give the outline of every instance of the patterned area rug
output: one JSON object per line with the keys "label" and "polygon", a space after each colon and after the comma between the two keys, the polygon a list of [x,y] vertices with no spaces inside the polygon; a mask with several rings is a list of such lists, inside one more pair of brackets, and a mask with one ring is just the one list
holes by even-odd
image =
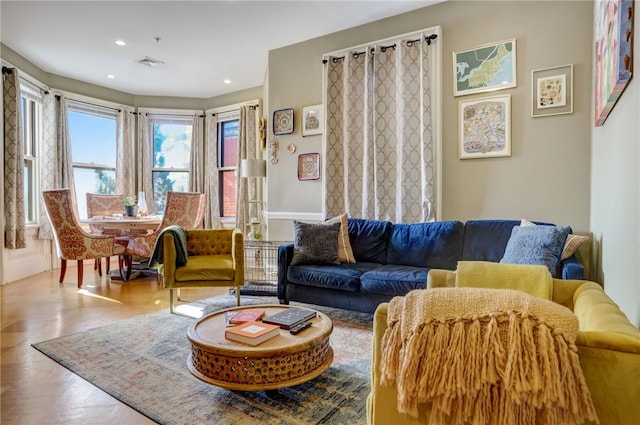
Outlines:
{"label": "patterned area rug", "polygon": [[[372,315],[330,308],[292,303],[322,311],[332,319],[334,328],[330,341],[334,351],[334,363],[317,378],[297,386],[281,389],[276,393],[231,391],[207,384],[197,379],[188,371],[186,362],[191,349],[185,333],[195,319],[171,314],[167,310],[144,315],[102,327],[34,344],[35,348],[96,386],[160,424],[285,424],[289,425],[318,424],[347,424],[354,425],[366,423],[366,398],[369,392]],[[235,305],[235,296],[223,295],[192,303],[207,313]],[[243,297],[242,305],[278,303],[274,297]]]}

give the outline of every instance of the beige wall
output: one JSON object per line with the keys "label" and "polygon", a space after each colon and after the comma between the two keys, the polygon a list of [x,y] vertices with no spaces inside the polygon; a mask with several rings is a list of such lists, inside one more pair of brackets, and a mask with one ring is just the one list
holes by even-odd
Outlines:
{"label": "beige wall", "polygon": [[[276,137],[280,144],[279,163],[268,168],[269,237],[280,239],[292,238],[291,218],[301,213],[319,215],[322,210],[322,182],[298,182],[296,171],[297,153],[322,152],[321,136],[301,138],[299,115],[302,107],[322,102],[322,54],[360,44],[439,25],[442,29],[443,79],[442,83],[443,141],[443,216],[444,220],[464,220],[476,218],[527,218],[571,225],[575,231],[589,231],[589,149],[592,30],[593,5],[589,1],[519,2],[449,1],[359,27],[271,51],[269,55],[269,84],[270,98],[265,109],[271,126],[271,116],[274,110],[287,107],[296,108],[295,134]],[[512,111],[512,157],[458,160],[458,100],[511,93]],[[517,38],[517,88],[454,98],[453,94],[452,51],[513,37]],[[570,63],[575,67],[575,101],[573,114],[552,117],[530,118],[530,96],[531,70]],[[285,149],[291,142],[298,147],[292,156]]]}
{"label": "beige wall", "polygon": [[[640,82],[637,75],[635,75],[602,127],[592,127],[591,148],[592,152],[591,169],[591,230],[596,241],[596,252],[597,280],[604,284],[605,290],[621,308],[636,326],[640,326],[640,166]],[[634,52],[635,70],[640,69],[640,23],[636,18],[634,34],[635,47]],[[636,0],[635,7],[637,12],[640,5]]]}

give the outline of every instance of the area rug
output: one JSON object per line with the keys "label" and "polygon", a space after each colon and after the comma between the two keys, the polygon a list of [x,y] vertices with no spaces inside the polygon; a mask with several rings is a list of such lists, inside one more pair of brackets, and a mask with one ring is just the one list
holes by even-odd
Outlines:
{"label": "area rug", "polygon": [[[277,393],[232,391],[212,386],[197,379],[187,370],[187,358],[190,352],[190,345],[186,337],[187,328],[196,320],[163,311],[147,314],[113,324],[34,344],[35,348],[104,391],[160,424],[234,424],[241,425],[366,424],[365,402],[369,391],[372,315],[303,304],[291,304],[314,308],[328,315],[333,320],[334,328],[330,341],[334,351],[334,360],[331,366],[317,378],[300,385],[281,389]],[[206,313],[235,305],[235,296],[224,295],[200,301]],[[242,305],[278,303],[274,297],[242,297]]]}

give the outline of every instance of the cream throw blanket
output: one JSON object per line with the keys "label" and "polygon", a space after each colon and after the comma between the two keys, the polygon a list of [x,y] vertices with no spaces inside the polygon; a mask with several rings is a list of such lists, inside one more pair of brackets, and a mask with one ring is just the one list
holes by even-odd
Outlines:
{"label": "cream throw blanket", "polygon": [[578,424],[588,420],[597,421],[595,409],[581,369],[575,343],[579,323],[570,310],[558,304],[514,290],[474,288],[435,288],[411,291],[406,297],[394,297],[389,306],[387,328],[382,341],[381,380],[382,385],[397,385],[399,411],[418,417],[418,404],[428,403],[431,409],[430,424],[473,424],[534,424],[545,425]]}

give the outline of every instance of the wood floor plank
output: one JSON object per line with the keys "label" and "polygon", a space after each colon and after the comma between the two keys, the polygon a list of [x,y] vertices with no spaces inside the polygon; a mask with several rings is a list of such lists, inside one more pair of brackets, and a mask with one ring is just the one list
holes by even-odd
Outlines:
{"label": "wood floor plank", "polygon": [[[168,308],[169,292],[157,284],[155,277],[145,277],[124,283],[112,281],[107,277],[100,278],[91,268],[85,267],[84,286],[78,290],[75,279],[76,268],[69,267],[64,285],[58,285],[59,270],[41,273],[0,287],[1,329],[0,390],[1,394],[0,421],[3,425],[47,425],[51,424],[80,425],[124,424],[129,425],[142,425],[155,423],[53,361],[32,347],[32,343],[38,342],[112,323],[142,314]],[[191,299],[199,299],[225,293],[228,288],[199,288],[183,292]]]}

